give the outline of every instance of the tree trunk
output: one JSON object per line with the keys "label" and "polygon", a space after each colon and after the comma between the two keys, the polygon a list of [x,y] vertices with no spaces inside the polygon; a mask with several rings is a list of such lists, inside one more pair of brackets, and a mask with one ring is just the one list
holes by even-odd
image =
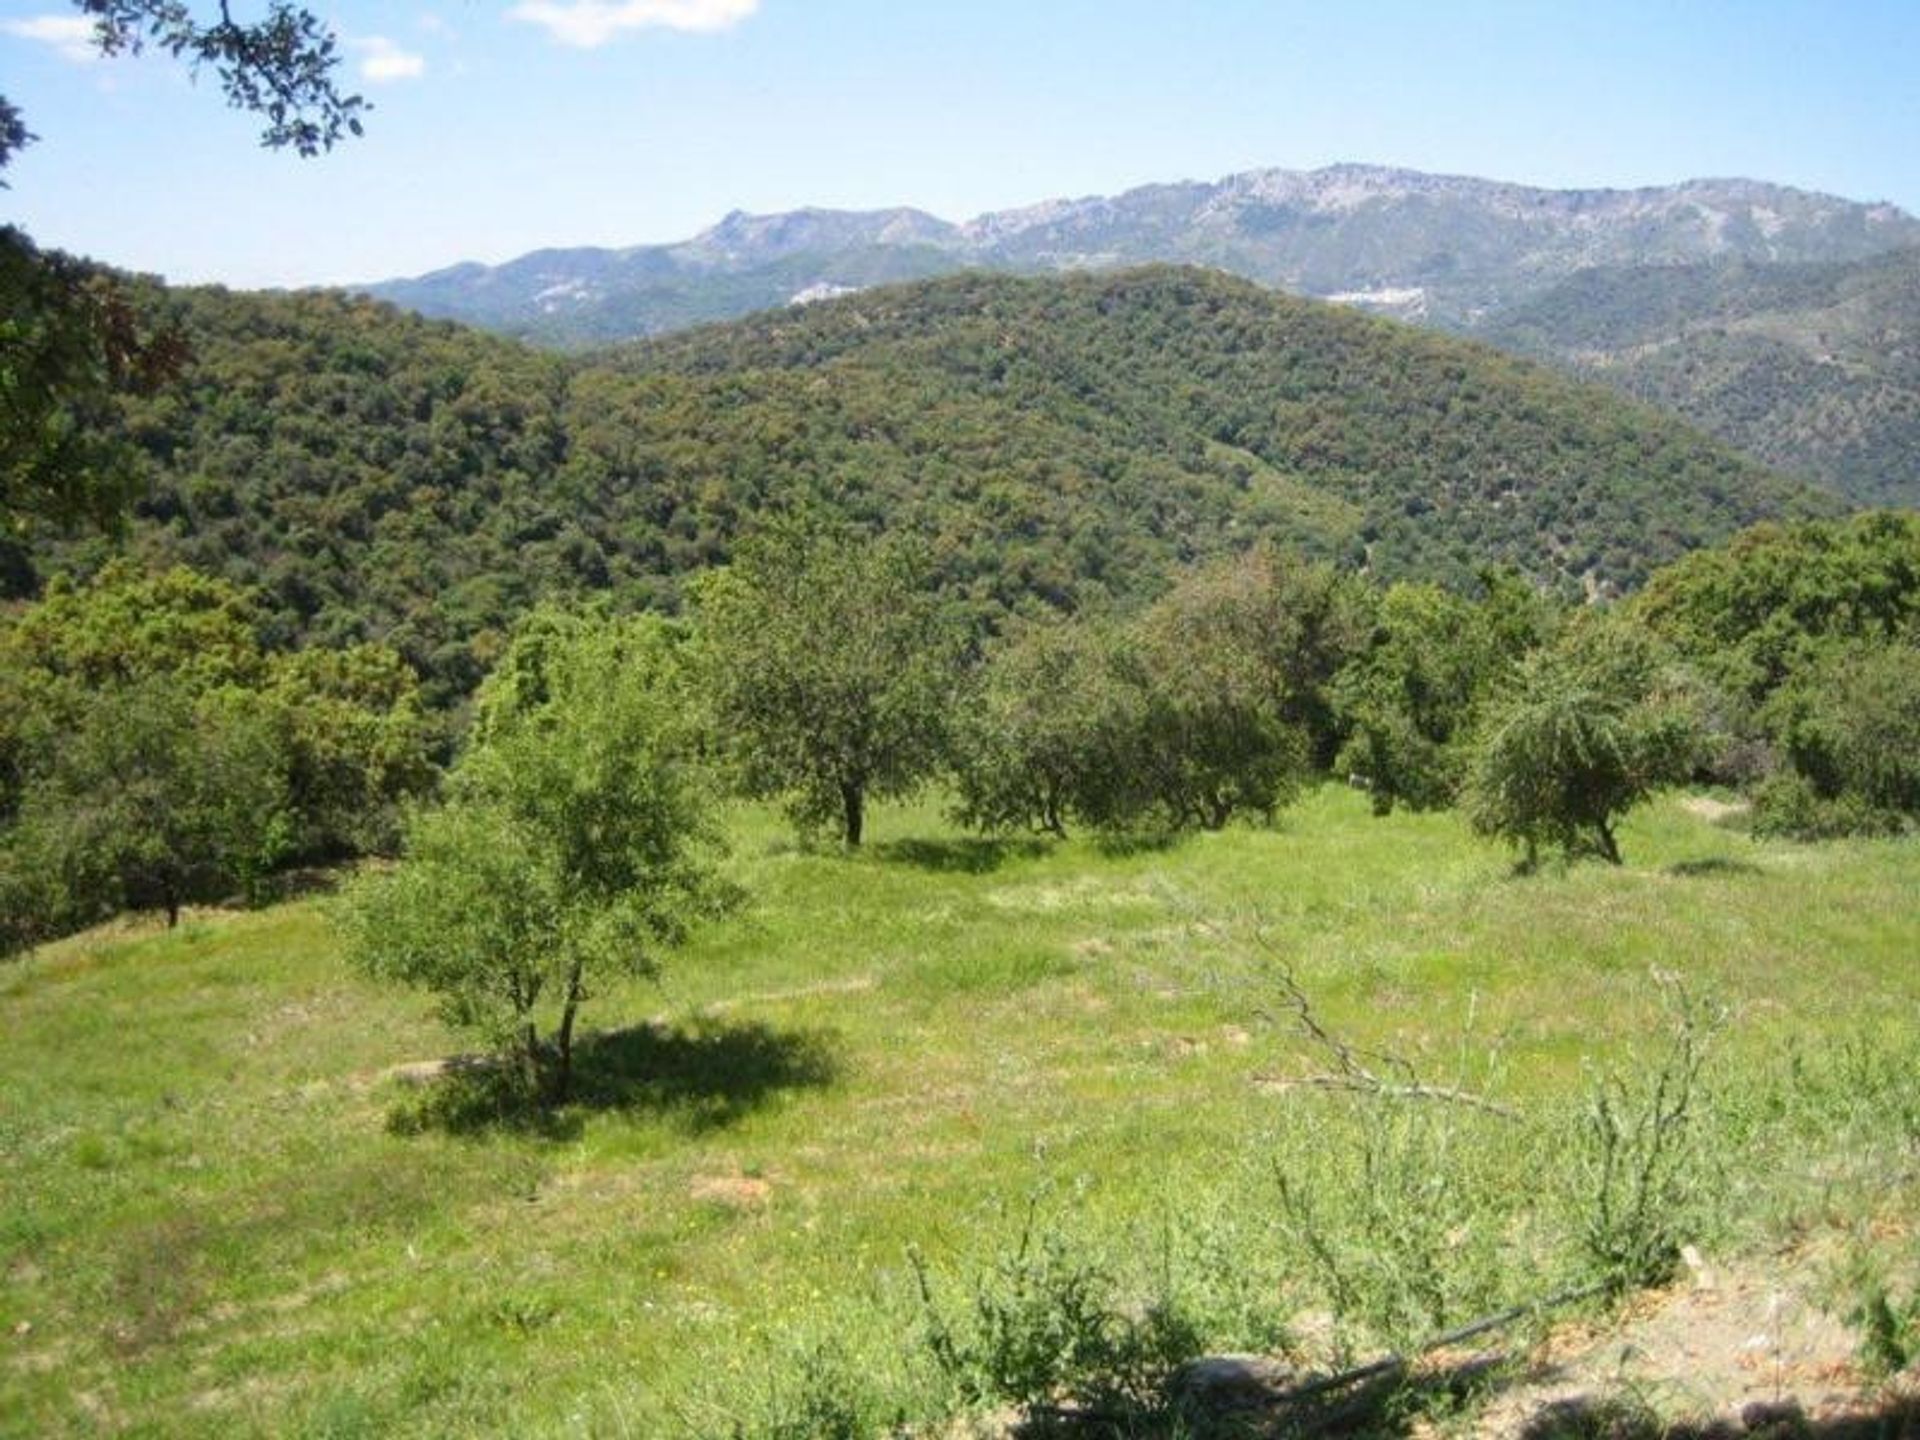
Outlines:
{"label": "tree trunk", "polygon": [[571,969],[568,977],[566,997],[556,1034],[556,1066],[552,1081],[551,1097],[554,1102],[562,1102],[570,1097],[571,1085],[573,1036],[577,1011],[583,997],[580,966],[577,961]]}
{"label": "tree trunk", "polygon": [[1602,819],[1596,822],[1596,828],[1600,843],[1600,853],[1610,863],[1617,866],[1623,863],[1614,835],[1606,820]]}
{"label": "tree trunk", "polygon": [[864,787],[857,783],[843,782],[840,787],[843,809],[844,840],[849,849],[861,846],[864,824]]}
{"label": "tree trunk", "polygon": [[168,930],[177,928],[181,909],[180,899],[177,892],[169,885],[163,894],[163,902],[166,910]]}
{"label": "tree trunk", "polygon": [[541,1078],[539,1047],[536,1025],[529,1019],[523,1024],[519,1046],[519,1057],[524,1078],[532,1095],[540,1094]]}

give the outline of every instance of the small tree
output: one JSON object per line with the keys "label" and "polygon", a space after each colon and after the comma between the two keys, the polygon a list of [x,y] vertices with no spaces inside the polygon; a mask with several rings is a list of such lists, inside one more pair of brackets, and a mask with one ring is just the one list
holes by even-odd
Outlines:
{"label": "small tree", "polygon": [[126,909],[162,909],[173,926],[184,904],[250,893],[288,850],[293,832],[286,782],[286,755],[271,724],[242,691],[193,697],[181,683],[153,677],[91,694],[88,708],[62,739],[48,768],[26,784],[7,843],[10,867],[21,872],[16,884],[35,897],[37,921],[15,938],[21,942],[81,926]]}
{"label": "small tree", "polygon": [[943,752],[946,722],[960,674],[961,632],[942,607],[920,547],[908,541],[791,524],[770,529],[742,544],[730,568],[706,577],[698,592],[699,617],[706,654],[705,680],[717,728],[748,794],[785,797],[789,813],[804,830],[835,822],[848,847],[861,844],[868,798],[908,793],[927,777]]}
{"label": "small tree", "polygon": [[1126,780],[1131,736],[1137,731],[1141,697],[1124,693],[1115,667],[1116,640],[1109,627],[1085,618],[1018,625],[990,652],[957,705],[953,723],[952,748],[960,822],[982,830],[1032,828],[1064,837],[1069,820],[1098,824],[1116,809],[1113,799]]}
{"label": "small tree", "polygon": [[1617,865],[1622,860],[1613,828],[1619,817],[1659,787],[1685,779],[1703,743],[1702,698],[1698,685],[1674,664],[1670,651],[1639,625],[1608,617],[1588,616],[1556,646],[1531,654],[1519,664],[1509,685],[1492,699],[1478,733],[1462,800],[1474,829],[1523,845],[1530,866],[1541,843],[1557,845],[1570,857],[1588,850]]}
{"label": "small tree", "polygon": [[[343,901],[342,917],[353,962],[370,974],[436,992],[448,1023],[474,1029],[515,1062],[533,1094],[562,1101],[571,1088],[574,1023],[597,974],[654,974],[659,950],[682,940],[690,923],[727,898],[712,864],[720,841],[691,755],[693,749],[680,649],[658,621],[572,622],[538,616],[501,667],[516,683],[482,687],[475,744],[449,779],[449,803],[411,817],[400,866],[358,880]],[[535,645],[540,655],[530,667],[524,650]]]}
{"label": "small tree", "polygon": [[1237,811],[1253,810],[1267,816],[1291,797],[1329,732],[1326,686],[1341,659],[1365,637],[1349,586],[1329,570],[1300,564],[1264,546],[1187,573],[1130,628],[1121,662],[1122,674],[1143,697],[1132,762],[1140,808],[1175,827],[1221,828]]}

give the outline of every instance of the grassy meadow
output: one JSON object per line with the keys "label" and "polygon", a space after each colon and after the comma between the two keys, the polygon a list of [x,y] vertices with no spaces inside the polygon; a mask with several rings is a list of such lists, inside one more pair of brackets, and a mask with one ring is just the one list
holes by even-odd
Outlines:
{"label": "grassy meadow", "polygon": [[[1920,1208],[1920,847],[1910,842],[1759,843],[1671,796],[1622,826],[1625,868],[1588,864],[1526,877],[1450,815],[1371,818],[1363,796],[1326,786],[1276,824],[1129,847],[968,838],[927,804],[878,809],[862,854],[802,850],[768,812],[737,811],[731,867],[752,900],[667,962],[660,982],[613,985],[586,1008],[581,1098],[542,1122],[461,1103],[462,1081],[414,1083],[398,1068],[458,1051],[423,994],[379,988],[345,970],[321,898],[83,935],[0,970],[0,1434],[803,1434],[823,1374],[876,1415],[964,1408],[968,1398],[916,1356],[926,1317],[909,1256],[955,1316],[1023,1233],[1043,1231],[1140,1295],[1177,1296],[1204,1344],[1300,1346],[1358,1354],[1590,1276],[1596,1171],[1580,1137],[1593,1086],[1615,1075],[1628,1106],[1671,1042],[1675,985],[1716,1013],[1692,1146],[1661,1219],[1715,1254],[1785,1246],[1812,1234],[1900,1236]],[[1285,1083],[1336,1067],[1289,1011],[1282,967],[1339,1040],[1404,1059],[1423,1081],[1495,1099],[1514,1114]]]}

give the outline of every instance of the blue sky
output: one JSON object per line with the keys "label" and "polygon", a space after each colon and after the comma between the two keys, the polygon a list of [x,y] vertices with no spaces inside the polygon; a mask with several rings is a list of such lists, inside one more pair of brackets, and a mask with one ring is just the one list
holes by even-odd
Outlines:
{"label": "blue sky", "polygon": [[[616,245],[683,239],[731,210],[914,205],[951,219],[1037,200],[1273,165],[1302,169],[1350,159],[1556,186],[1626,186],[1738,174],[1920,208],[1920,0],[1625,0],[1587,4],[1475,0],[1418,3],[1095,0],[541,0],[315,4],[344,40],[347,82],[375,103],[366,137],[315,161],[258,151],[249,118],[225,110],[215,87],[160,59],[87,59],[73,32],[78,12],[57,0],[0,0],[0,86],[42,139],[9,167],[0,215],[48,243],[179,280],[251,285],[351,282],[422,271],[469,258],[495,262],[543,245]],[[236,15],[257,14],[261,0],[235,0]]]}

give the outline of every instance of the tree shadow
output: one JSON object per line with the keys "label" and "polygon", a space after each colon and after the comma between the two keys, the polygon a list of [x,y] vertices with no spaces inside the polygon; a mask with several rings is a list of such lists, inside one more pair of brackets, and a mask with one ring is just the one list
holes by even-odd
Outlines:
{"label": "tree shadow", "polygon": [[1726,857],[1707,857],[1700,859],[1676,862],[1666,867],[1667,874],[1683,878],[1725,878],[1758,875],[1764,873],[1759,866],[1747,861]]}
{"label": "tree shadow", "polygon": [[326,896],[338,893],[348,872],[341,864],[314,864],[292,867],[279,871],[268,877],[263,885],[262,900],[266,903],[275,903]]}
{"label": "tree shadow", "polygon": [[1094,845],[1098,853],[1107,858],[1124,858],[1137,855],[1164,853],[1173,849],[1184,837],[1184,832],[1171,830],[1117,831],[1101,832],[1095,836]]}
{"label": "tree shadow", "polygon": [[[1221,1411],[1175,1403],[1152,1410],[1044,1410],[1028,1416],[1012,1433],[1025,1440],[1275,1440],[1397,1440],[1470,1426],[1479,1406],[1528,1373],[1525,1363],[1510,1355],[1483,1354],[1411,1371],[1402,1367],[1309,1400],[1276,1395],[1268,1403]],[[1889,1394],[1843,1414],[1812,1418],[1794,1401],[1750,1403],[1739,1416],[1698,1421],[1664,1419],[1638,1397],[1591,1395],[1551,1402],[1503,1432],[1524,1440],[1920,1440],[1920,1396]]]}
{"label": "tree shadow", "polygon": [[[1515,1440],[1920,1440],[1920,1396],[1890,1394],[1844,1414],[1816,1418],[1808,1415],[1796,1400],[1751,1403],[1737,1416],[1685,1421],[1665,1418],[1636,1395],[1591,1394],[1550,1402],[1520,1422]],[[1526,1365],[1509,1355],[1474,1356],[1453,1364],[1382,1376],[1312,1414],[1294,1412],[1270,1418],[1260,1436],[1402,1437],[1431,1432],[1434,1423],[1473,1414],[1476,1406],[1526,1374]]]}
{"label": "tree shadow", "polygon": [[1830,1417],[1810,1417],[1795,1400],[1749,1404],[1739,1417],[1689,1422],[1665,1421],[1643,1403],[1631,1398],[1578,1397],[1553,1403],[1531,1418],[1519,1433],[1519,1440],[1737,1440],[1737,1436],[1761,1440],[1912,1440],[1920,1435],[1920,1397],[1889,1395],[1869,1407]]}
{"label": "tree shadow", "polygon": [[828,1032],[779,1029],[758,1021],[725,1022],[701,1020],[675,1027],[654,1021],[620,1031],[587,1033],[575,1043],[573,1093],[563,1105],[543,1104],[512,1068],[484,1060],[451,1065],[417,1096],[401,1102],[389,1116],[389,1128],[403,1134],[434,1130],[460,1135],[514,1134],[549,1140],[576,1139],[591,1113],[610,1112],[657,1117],[692,1135],[730,1126],[788,1090],[821,1088],[836,1081],[841,1070],[835,1038]]}
{"label": "tree shadow", "polygon": [[905,839],[879,843],[871,846],[871,853],[882,862],[902,864],[936,873],[986,874],[998,870],[1011,860],[1035,858],[1049,853],[1050,842],[1045,839],[1030,837],[967,837],[949,840]]}

